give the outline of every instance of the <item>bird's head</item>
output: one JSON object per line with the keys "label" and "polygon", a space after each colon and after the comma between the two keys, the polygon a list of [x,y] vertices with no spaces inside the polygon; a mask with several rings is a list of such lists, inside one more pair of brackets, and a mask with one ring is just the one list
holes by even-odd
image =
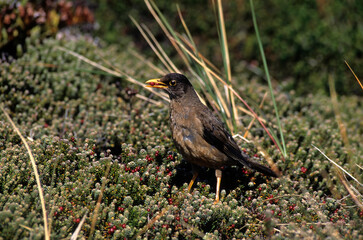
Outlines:
{"label": "bird's head", "polygon": [[184,75],[176,73],[170,73],[159,79],[153,79],[146,81],[147,87],[160,88],[165,90],[168,92],[170,99],[176,99],[185,96],[187,93],[192,92],[194,93],[194,91],[192,85],[189,81]]}

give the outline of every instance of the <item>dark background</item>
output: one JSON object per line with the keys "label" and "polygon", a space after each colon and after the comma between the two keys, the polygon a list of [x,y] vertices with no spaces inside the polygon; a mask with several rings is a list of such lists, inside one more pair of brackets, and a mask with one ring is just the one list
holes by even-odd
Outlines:
{"label": "dark background", "polygon": [[[299,94],[305,95],[309,93],[329,94],[328,78],[333,77],[338,94],[356,94],[361,95],[362,91],[344,62],[346,59],[358,76],[363,76],[362,68],[363,62],[363,3],[358,0],[341,1],[331,0],[309,0],[303,1],[267,0],[265,1],[254,1],[257,19],[271,75],[286,91],[293,90]],[[1,6],[1,26],[0,50],[4,59],[9,55],[17,57],[26,49],[20,51],[19,47],[27,36],[31,35],[35,28],[39,28],[42,37],[49,37],[66,27],[75,27],[100,38],[103,44],[117,44],[121,49],[131,42],[150,57],[154,55],[130,19],[130,15],[140,22],[149,26],[169,55],[178,63],[175,53],[148,10],[143,0],[63,1],[39,1],[9,1]],[[220,68],[223,66],[220,51],[216,21],[211,1],[203,0],[168,1],[158,0],[156,4],[174,27],[181,32],[183,31],[175,5],[179,4],[186,22],[201,52]],[[249,1],[237,0],[235,1],[224,1],[223,6],[233,74],[238,75],[241,70],[241,61],[263,68],[253,26]],[[23,16],[18,6],[23,6],[26,15],[30,6],[33,11],[33,16]],[[24,24],[18,24],[21,19]]]}

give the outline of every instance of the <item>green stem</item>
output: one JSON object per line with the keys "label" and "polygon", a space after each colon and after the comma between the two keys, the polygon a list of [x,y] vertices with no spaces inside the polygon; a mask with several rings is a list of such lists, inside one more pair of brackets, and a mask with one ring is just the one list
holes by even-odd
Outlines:
{"label": "green stem", "polygon": [[279,129],[281,141],[283,149],[283,154],[286,158],[287,153],[286,152],[286,148],[282,129],[279,116],[278,110],[273,92],[273,90],[272,86],[269,72],[266,59],[261,41],[257,23],[255,13],[253,2],[253,0],[250,0],[251,9],[253,21],[254,26],[258,43],[261,56],[263,63],[266,76],[268,83],[271,96],[275,111],[277,122]]}

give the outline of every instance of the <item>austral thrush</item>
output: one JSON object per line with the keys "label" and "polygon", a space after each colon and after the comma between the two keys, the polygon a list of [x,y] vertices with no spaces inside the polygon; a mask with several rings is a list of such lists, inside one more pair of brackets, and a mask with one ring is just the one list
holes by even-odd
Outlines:
{"label": "austral thrush", "polygon": [[176,147],[185,159],[192,164],[193,170],[193,176],[188,187],[189,192],[198,175],[199,167],[215,168],[215,174],[217,179],[216,196],[215,202],[219,201],[220,186],[222,174],[221,168],[224,166],[238,165],[242,165],[260,172],[266,175],[277,177],[276,173],[269,168],[251,160],[247,155],[242,152],[230,134],[225,128],[221,120],[216,117],[209,108],[201,102],[189,80],[183,75],[175,73],[170,73],[159,79],[152,79],[147,81],[147,87],[162,88],[169,94],[170,100],[170,126],[174,143]]}

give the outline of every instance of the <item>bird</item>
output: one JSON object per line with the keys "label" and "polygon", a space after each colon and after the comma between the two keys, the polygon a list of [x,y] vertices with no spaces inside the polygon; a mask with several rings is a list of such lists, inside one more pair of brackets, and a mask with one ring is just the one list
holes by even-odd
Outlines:
{"label": "bird", "polygon": [[199,97],[187,77],[178,73],[169,73],[162,77],[146,81],[146,87],[159,88],[165,90],[168,94],[170,99],[169,114],[170,128],[174,144],[179,152],[185,160],[191,163],[192,167],[193,176],[188,186],[189,193],[202,167],[212,168],[215,169],[216,183],[216,195],[214,203],[219,203],[220,188],[223,166],[241,165],[260,172],[268,176],[277,177],[277,175],[274,171],[267,167],[250,159],[248,155],[241,151],[231,135],[224,126],[223,122],[204,104],[200,101]]}

